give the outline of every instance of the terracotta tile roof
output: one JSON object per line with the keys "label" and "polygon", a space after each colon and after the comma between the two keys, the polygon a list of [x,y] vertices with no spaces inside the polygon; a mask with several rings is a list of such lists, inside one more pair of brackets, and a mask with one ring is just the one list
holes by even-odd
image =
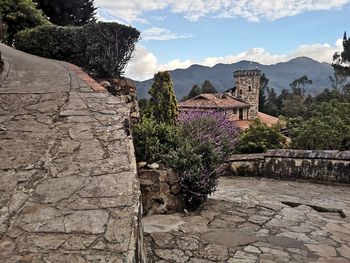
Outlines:
{"label": "terracotta tile roof", "polygon": [[[269,127],[270,127],[275,124],[277,124],[277,123],[279,119],[273,116],[260,112],[258,112],[258,118],[265,124]],[[244,130],[248,129],[250,125],[250,121],[246,120],[237,120],[237,125],[239,129]]]}
{"label": "terracotta tile roof", "polygon": [[268,126],[270,127],[275,124],[277,124],[277,123],[279,119],[276,117],[260,112],[258,112],[258,118],[264,123]]}
{"label": "terracotta tile roof", "polygon": [[191,99],[184,101],[179,104],[179,108],[213,108],[217,109],[244,108],[248,108],[251,106],[250,105],[241,100],[235,98],[230,95],[221,93],[217,93],[213,94],[201,94]]}

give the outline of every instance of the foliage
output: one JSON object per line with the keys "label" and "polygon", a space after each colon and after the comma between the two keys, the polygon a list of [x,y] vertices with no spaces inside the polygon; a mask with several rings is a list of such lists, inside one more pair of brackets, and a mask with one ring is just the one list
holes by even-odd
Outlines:
{"label": "foliage", "polygon": [[136,155],[139,161],[159,161],[172,168],[180,175],[180,180],[181,192],[185,204],[188,209],[194,209],[207,199],[208,194],[212,193],[216,189],[218,177],[222,168],[222,160],[233,152],[237,129],[234,122],[228,121],[223,114],[214,112],[210,113],[192,111],[185,114],[181,113],[176,125],[160,122],[154,119],[143,117],[141,124],[136,124],[133,128],[133,132]]}
{"label": "foliage", "polygon": [[201,86],[200,88],[198,85],[194,85],[191,89],[187,96],[186,96],[182,99],[183,101],[186,100],[193,98],[201,94],[202,92]]}
{"label": "foliage", "polygon": [[265,112],[265,105],[267,101],[266,100],[266,92],[268,92],[269,86],[268,88],[269,80],[270,79],[266,78],[266,77],[264,73],[263,73],[260,78],[260,83],[259,100],[259,111],[264,112]]}
{"label": "foliage", "polygon": [[180,138],[178,129],[175,126],[164,123],[160,123],[151,118],[142,118],[142,121],[138,124],[133,125],[133,135],[135,146],[135,151],[137,160],[144,161],[150,161],[150,162],[162,160],[163,156],[169,153],[169,151],[177,149],[179,142]]}
{"label": "foliage", "polygon": [[183,140],[179,148],[170,152],[166,159],[167,164],[174,168],[174,170],[181,174],[180,183],[185,203],[188,208],[195,208],[205,201],[208,195],[216,190],[217,182],[219,176],[222,169],[222,162],[234,149],[237,130],[235,123],[227,119],[222,113],[216,112],[188,111],[190,112],[181,112],[178,123]]}
{"label": "foliage", "polygon": [[31,0],[2,0],[0,6],[0,15],[5,25],[5,31],[4,42],[12,46],[15,34],[20,31],[29,28],[33,28],[37,26],[42,25],[49,24],[49,21],[45,17],[41,11],[36,8],[36,4]]}
{"label": "foliage", "polygon": [[140,34],[136,29],[129,26],[122,25],[115,23],[98,23],[96,24],[91,24],[84,26],[85,39],[87,40],[87,47],[86,52],[90,58],[87,66],[93,74],[103,77],[118,77],[124,73],[124,69],[133,54],[135,47],[135,42],[138,41]]}
{"label": "foliage", "polygon": [[201,94],[212,93],[217,93],[217,91],[215,87],[214,87],[210,81],[206,80],[205,80],[201,86],[195,85],[193,86],[187,96],[183,97],[182,101],[190,99],[195,97]]}
{"label": "foliage", "polygon": [[21,50],[32,54],[54,59],[64,60],[78,65],[84,68],[97,77],[116,77],[121,75],[134,50],[136,41],[138,41],[140,33],[135,29],[131,27],[114,23],[101,23],[86,25],[82,27],[71,27],[43,26],[23,31],[17,34],[15,38],[15,47]]}
{"label": "foliage", "polygon": [[81,66],[82,65],[86,64],[86,55],[85,57],[86,42],[83,36],[83,27],[61,27],[50,25],[46,25],[30,29],[24,30],[17,34],[15,40],[15,47],[20,50],[33,54],[49,58],[60,60],[65,60]]}
{"label": "foliage", "polygon": [[217,93],[217,91],[215,87],[213,86],[209,80],[205,80],[202,85],[201,93],[205,94],[206,93]]}
{"label": "foliage", "polygon": [[296,149],[343,150],[350,150],[350,103],[346,103],[333,100],[330,102],[323,102],[313,106],[312,115],[308,120],[296,119],[289,120],[289,126],[291,127],[292,147]]}
{"label": "foliage", "polygon": [[95,17],[94,19],[96,9],[94,6],[94,0],[54,0],[56,1],[48,0],[35,0],[38,4],[38,8],[41,9],[51,22],[56,25],[63,26],[81,26],[95,21]]}
{"label": "foliage", "polygon": [[178,108],[175,93],[174,95],[173,84],[169,72],[165,71],[163,72],[159,72],[154,75],[154,81],[150,90],[149,93],[151,97],[149,103],[148,102],[149,108],[149,112],[157,121],[170,124],[175,123],[175,121],[178,116]]}
{"label": "foliage", "polygon": [[297,79],[290,83],[290,88],[291,86],[293,95],[305,96],[303,95],[305,95],[306,87],[307,87],[313,84],[313,81],[310,79],[305,75]]}
{"label": "foliage", "polygon": [[254,119],[250,125],[250,127],[239,135],[238,142],[236,149],[237,153],[245,154],[254,153],[260,153],[265,152],[270,149],[274,149],[283,148],[286,143],[286,139],[279,131],[279,126],[268,127],[266,124],[262,123],[259,119]]}
{"label": "foliage", "polygon": [[349,77],[350,79],[350,38],[347,37],[346,32],[344,33],[343,42],[343,50],[344,51],[335,53],[333,57],[333,63],[332,65],[334,69],[335,73],[334,72],[334,77],[330,77],[333,84],[333,88],[334,88],[341,92],[342,91],[349,92],[350,86]]}

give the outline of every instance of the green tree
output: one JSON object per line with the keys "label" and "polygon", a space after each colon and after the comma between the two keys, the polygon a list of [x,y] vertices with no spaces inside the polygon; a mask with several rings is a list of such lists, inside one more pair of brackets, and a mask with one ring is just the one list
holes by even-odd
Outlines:
{"label": "green tree", "polygon": [[291,86],[293,95],[305,96],[303,95],[305,95],[306,87],[307,87],[313,84],[312,80],[310,79],[305,75],[299,78],[294,80],[294,81],[290,83],[290,88]]}
{"label": "green tree", "polygon": [[159,72],[154,75],[154,80],[151,88],[149,92],[151,97],[149,103],[149,111],[156,120],[163,123],[167,123],[171,124],[175,122],[175,121],[178,116],[178,108],[175,93],[174,95],[173,84],[169,72],[165,71],[163,72]]}
{"label": "green tree", "polygon": [[238,142],[236,150],[239,153],[245,154],[252,153],[260,153],[265,152],[270,149],[274,149],[283,148],[286,142],[286,138],[279,132],[280,127],[278,126],[269,127],[258,119],[254,119],[247,130],[241,133],[238,139]]}
{"label": "green tree", "polygon": [[269,79],[267,78],[266,77],[264,73],[261,75],[260,82],[259,100],[259,111],[264,112],[266,111],[266,103],[267,97],[266,99],[266,94],[268,91],[268,87]]}
{"label": "green tree", "polygon": [[205,94],[206,93],[217,93],[217,91],[215,87],[213,86],[209,80],[205,80],[202,85],[202,88],[201,93]]}
{"label": "green tree", "polygon": [[36,8],[36,4],[31,0],[2,0],[0,6],[0,16],[4,22],[5,28],[5,33],[4,40],[6,44],[12,45],[16,33],[27,28],[33,28],[40,25],[49,24],[49,21],[45,17],[41,11]]}
{"label": "green tree", "polygon": [[95,22],[95,17],[94,19],[96,9],[94,6],[94,0],[53,0],[35,0],[38,4],[38,8],[40,8],[52,23],[57,25],[64,26],[79,26],[93,22]]}
{"label": "green tree", "polygon": [[337,89],[341,92],[348,92],[350,84],[349,80],[350,74],[350,65],[349,67],[350,59],[350,38],[347,37],[346,33],[345,31],[343,38],[343,50],[344,51],[335,53],[333,57],[333,63],[332,65],[334,69],[335,73],[334,72],[334,77],[330,77],[331,79],[333,88]]}
{"label": "green tree", "polygon": [[307,120],[300,121],[298,125],[288,125],[294,128],[291,129],[292,144],[292,148],[298,149],[319,150],[350,150],[350,103],[345,103],[333,100],[335,101],[321,103],[315,106],[311,117]]}
{"label": "green tree", "polygon": [[201,94],[202,90],[198,85],[194,85],[191,89],[187,96],[186,97],[185,96],[183,100],[185,100],[193,98]]}
{"label": "green tree", "polygon": [[287,99],[283,100],[282,113],[284,116],[289,117],[305,116],[307,109],[305,106],[305,100],[303,96],[293,94],[289,97]]}
{"label": "green tree", "polygon": [[278,97],[274,89],[275,88],[268,88],[267,91],[268,94],[265,105],[264,106],[264,113],[274,116],[278,116],[280,114],[280,110],[278,107]]}

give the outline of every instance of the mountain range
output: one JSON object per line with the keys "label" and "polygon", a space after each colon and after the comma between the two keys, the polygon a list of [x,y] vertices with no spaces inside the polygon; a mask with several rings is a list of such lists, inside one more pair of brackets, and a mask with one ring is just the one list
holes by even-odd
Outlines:
{"label": "mountain range", "polygon": [[[334,71],[330,63],[321,63],[310,58],[306,57],[298,57],[287,62],[283,62],[272,65],[263,65],[255,62],[247,61],[242,61],[231,64],[217,64],[213,67],[209,67],[200,65],[193,65],[186,69],[178,69],[170,71],[174,85],[174,90],[178,100],[187,95],[191,88],[195,85],[201,85],[205,80],[209,80],[219,92],[226,90],[234,86],[233,72],[237,70],[252,69],[256,68],[261,70],[269,80],[269,87],[274,89],[278,94],[283,89],[290,89],[289,84],[294,80],[304,75],[313,81],[313,85],[308,88],[307,93],[312,94],[316,94],[327,88],[331,87],[329,76],[333,76]],[[148,97],[148,91],[152,84],[153,79],[142,81],[135,81],[137,89],[137,95],[139,99]]]}

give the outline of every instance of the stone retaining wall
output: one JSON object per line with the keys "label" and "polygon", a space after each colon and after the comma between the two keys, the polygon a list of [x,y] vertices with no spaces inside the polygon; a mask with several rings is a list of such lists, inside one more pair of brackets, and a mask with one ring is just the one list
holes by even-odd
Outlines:
{"label": "stone retaining wall", "polygon": [[0,256],[0,263],[20,262],[24,263],[59,262],[79,263],[86,262],[125,263],[141,263],[146,262],[143,243],[141,195],[132,140],[130,133],[130,109],[121,96],[113,96],[101,87],[94,88],[97,84],[85,74],[65,63],[28,55],[0,44],[1,50],[12,66],[0,88]]}
{"label": "stone retaining wall", "polygon": [[145,214],[161,214],[178,212],[183,210],[182,198],[179,193],[180,189],[178,181],[178,176],[175,172],[170,169],[159,169],[143,167],[139,169],[138,174],[141,188],[142,196],[142,201],[143,209]]}
{"label": "stone retaining wall", "polygon": [[327,182],[350,183],[350,151],[317,151],[295,150],[272,150],[262,154],[235,155],[229,160],[231,171],[235,174],[241,176],[254,176],[293,180],[299,179],[323,182]]}

